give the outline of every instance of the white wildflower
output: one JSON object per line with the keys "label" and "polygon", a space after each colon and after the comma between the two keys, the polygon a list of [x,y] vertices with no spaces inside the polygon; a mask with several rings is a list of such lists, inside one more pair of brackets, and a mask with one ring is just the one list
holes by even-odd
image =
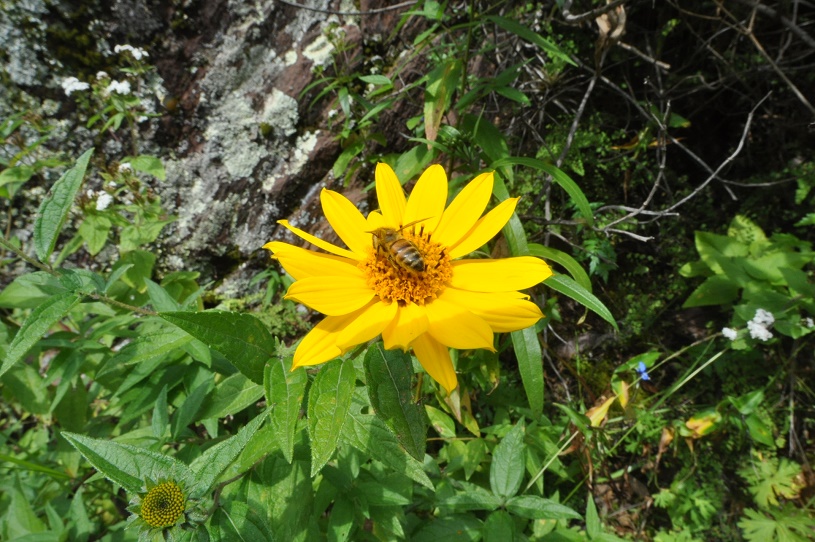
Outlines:
{"label": "white wildflower", "polygon": [[70,96],[73,92],[78,91],[86,90],[91,87],[89,84],[81,81],[75,77],[72,76],[67,78],[62,81],[61,85],[65,92],[67,96]]}
{"label": "white wildflower", "polygon": [[115,92],[119,94],[130,94],[131,90],[130,82],[126,81],[122,81],[120,82],[116,81],[112,81],[108,86],[105,92],[108,94]]}
{"label": "white wildflower", "polygon": [[128,51],[132,55],[135,60],[141,60],[141,59],[149,56],[147,52],[143,49],[126,44],[127,45],[117,45],[113,48],[115,53],[119,53],[124,51]]}
{"label": "white wildflower", "polygon": [[725,327],[721,330],[722,335],[731,341],[736,340],[737,336],[738,335],[736,330],[731,328]]}
{"label": "white wildflower", "polygon": [[100,192],[98,198],[96,202],[96,210],[101,211],[105,210],[113,201],[113,197],[106,192]]}
{"label": "white wildflower", "polygon": [[815,327],[815,321],[813,321],[813,318],[808,317],[805,319],[805,323],[808,328],[812,328]]}
{"label": "white wildflower", "polygon": [[109,78],[109,75],[104,71],[100,71],[96,73],[96,79],[100,80]]}
{"label": "white wildflower", "polygon": [[131,172],[133,169],[132,165],[129,163],[120,163],[118,167],[118,171],[121,173],[127,172]]}
{"label": "white wildflower", "polygon": [[766,341],[773,337],[773,335],[763,324],[759,323],[754,320],[752,320],[747,323],[747,327],[749,331],[751,338],[758,339],[762,341]]}
{"label": "white wildflower", "polygon": [[763,309],[759,308],[756,313],[752,321],[758,324],[760,324],[766,327],[773,324],[775,320],[773,314]]}

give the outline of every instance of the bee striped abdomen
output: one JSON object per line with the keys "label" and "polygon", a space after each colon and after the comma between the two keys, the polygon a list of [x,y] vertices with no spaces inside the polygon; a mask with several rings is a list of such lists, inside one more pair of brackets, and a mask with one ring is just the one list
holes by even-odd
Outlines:
{"label": "bee striped abdomen", "polygon": [[425,271],[425,264],[419,250],[407,239],[401,238],[390,245],[391,261],[401,267],[409,271],[420,273]]}

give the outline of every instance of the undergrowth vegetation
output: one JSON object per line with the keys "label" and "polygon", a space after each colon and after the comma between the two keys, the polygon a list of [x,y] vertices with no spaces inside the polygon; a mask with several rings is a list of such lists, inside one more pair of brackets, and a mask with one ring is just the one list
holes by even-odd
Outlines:
{"label": "undergrowth vegetation", "polygon": [[[469,310],[488,323],[489,346],[472,348],[468,328],[445,340],[407,317],[397,322],[415,342],[399,343],[385,325],[358,342],[338,340],[344,329],[363,325],[334,311],[342,284],[315,297],[299,287],[316,273],[309,265],[286,267],[296,248],[270,242],[274,256],[236,299],[213,296],[213,284],[195,269],[167,271],[161,231],[179,217],[167,214],[154,187],[169,182],[161,157],[143,153],[139,123],[157,112],[149,97],[156,74],[144,49],[117,47],[121,72],[64,81],[71,121],[84,128],[83,153],[61,152],[81,143],[55,140],[58,120],[31,109],[0,123],[0,198],[5,225],[0,245],[3,279],[0,294],[0,470],[0,540],[485,540],[804,541],[815,534],[813,352],[815,348],[815,166],[812,161],[811,105],[799,89],[814,88],[812,18],[781,11],[785,3],[701,2],[691,11],[672,2],[443,3],[425,0],[394,16],[392,33],[352,41],[340,24],[328,28],[333,64],[318,69],[299,102],[334,106],[323,122],[340,144],[322,209],[348,249],[319,262],[339,265],[355,239],[336,218],[343,201],[330,195],[352,187],[366,192],[371,214],[358,220],[368,241],[398,197],[386,196],[380,176],[391,169],[414,198],[425,172],[445,169],[446,213],[481,179],[490,179],[492,195],[487,214],[461,235],[482,241],[450,266],[454,271],[474,262],[548,262],[555,274],[514,286],[524,272],[501,266],[492,293],[519,290],[544,313],[528,327],[514,326],[516,313],[490,314],[499,304]],[[428,363],[427,344],[442,345],[435,354],[456,367],[452,386]],[[419,280],[390,246],[381,247],[387,272]],[[302,350],[330,340],[338,356],[304,363]],[[501,235],[481,240],[479,228],[510,207]],[[400,223],[398,237],[421,247],[425,234]],[[329,315],[309,334],[310,308]],[[413,303],[377,298],[378,311]],[[284,224],[325,252],[335,248]],[[37,211],[19,204],[36,199]]]}

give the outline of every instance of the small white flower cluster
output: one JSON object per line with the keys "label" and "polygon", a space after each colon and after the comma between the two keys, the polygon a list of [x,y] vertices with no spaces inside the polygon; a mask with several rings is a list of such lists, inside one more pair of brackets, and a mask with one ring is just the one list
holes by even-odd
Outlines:
{"label": "small white flower cluster", "polygon": [[128,172],[132,172],[133,168],[131,164],[129,163],[120,163],[118,166],[118,171],[121,173]]}
{"label": "small white flower cluster", "polygon": [[815,327],[815,322],[812,317],[808,317],[805,319],[805,323],[808,328],[812,328]]}
{"label": "small white flower cluster", "polygon": [[105,90],[105,94],[110,94],[114,92],[125,95],[131,93],[131,87],[128,81],[112,81]]}
{"label": "small white flower cluster", "polygon": [[89,188],[86,192],[86,196],[90,199],[96,198],[96,205],[95,207],[97,211],[103,211],[108,208],[113,201],[113,196],[107,192],[103,191],[104,190],[95,191]]}
{"label": "small white flower cluster", "polygon": [[753,319],[747,322],[747,327],[751,337],[763,341],[767,341],[773,336],[768,327],[772,325],[775,320],[773,315],[769,312],[763,309],[757,309],[756,313]]}
{"label": "small white flower cluster", "polygon": [[[772,338],[773,334],[769,331],[769,327],[774,323],[775,319],[771,312],[758,308],[754,318],[747,323],[747,328],[750,334],[751,338],[766,341]],[[722,335],[726,338],[732,341],[736,340],[739,332],[735,329],[726,327],[721,330]]]}
{"label": "small white flower cluster", "polygon": [[131,56],[136,60],[140,60],[149,56],[147,52],[143,49],[126,44],[124,45],[117,45],[113,48],[115,53],[120,53],[126,51],[130,52]]}
{"label": "small white flower cluster", "polygon": [[67,96],[70,96],[73,92],[86,90],[90,88],[89,84],[81,81],[77,78],[72,76],[67,78],[62,81],[61,85],[65,92]]}

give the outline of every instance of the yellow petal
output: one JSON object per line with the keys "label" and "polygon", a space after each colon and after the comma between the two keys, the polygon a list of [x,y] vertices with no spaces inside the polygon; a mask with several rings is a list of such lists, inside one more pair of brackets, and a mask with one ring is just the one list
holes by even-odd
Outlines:
{"label": "yellow petal", "polygon": [[408,349],[412,341],[427,331],[428,325],[428,321],[425,307],[410,303],[406,304],[408,305],[398,307],[396,316],[386,328],[382,332],[382,336],[384,343],[386,349],[391,349],[400,348],[404,350]]}
{"label": "yellow petal", "polygon": [[367,221],[350,200],[338,193],[327,189],[323,189],[320,196],[323,211],[329,223],[340,238],[352,251],[363,256],[367,247],[371,246],[371,237],[366,234],[367,228]]}
{"label": "yellow petal", "polygon": [[355,345],[366,342],[380,334],[388,324],[392,322],[396,316],[398,303],[384,303],[377,298],[365,307],[358,317],[345,328],[339,335],[337,339],[337,343],[340,348],[347,349]]}
{"label": "yellow petal", "polygon": [[415,185],[408,199],[402,224],[418,223],[424,226],[427,231],[433,232],[442,217],[447,200],[448,184],[446,173],[441,165],[435,164],[425,170]]}
{"label": "yellow petal", "polygon": [[432,239],[444,246],[455,246],[473,226],[484,211],[491,197],[493,185],[493,172],[479,175],[464,187],[447,208],[438,226],[433,233]]}
{"label": "yellow petal", "polygon": [[287,273],[297,280],[313,276],[343,276],[364,277],[356,262],[343,257],[312,251],[282,242],[274,241],[266,244],[263,248],[270,250],[274,253],[274,258],[278,260]]}
{"label": "yellow petal", "polygon": [[359,313],[359,311],[347,315],[335,317],[331,316],[327,317],[319,323],[302,339],[295,352],[293,360],[292,369],[302,366],[307,366],[320,364],[340,356],[346,351],[336,345],[338,334],[355,320]]}
{"label": "yellow petal", "polygon": [[535,285],[552,275],[550,267],[541,259],[529,256],[518,257],[494,260],[462,260],[453,262],[453,274],[450,285],[463,290],[482,292],[493,292],[525,289]]}
{"label": "yellow petal", "polygon": [[413,341],[412,346],[418,360],[427,373],[435,380],[444,387],[448,394],[456,388],[457,384],[457,379],[450,356],[448,348],[437,341],[427,334],[423,334]]}
{"label": "yellow petal", "polygon": [[359,309],[367,304],[374,297],[375,292],[368,287],[363,277],[341,276],[318,276],[316,277],[307,277],[297,281],[289,287],[285,298],[297,301],[313,309],[330,316],[336,316],[348,314]]}
{"label": "yellow petal", "polygon": [[514,211],[519,198],[511,198],[502,202],[479,220],[471,230],[463,237],[459,243],[451,248],[450,253],[451,258],[455,259],[466,255],[484,245],[497,234],[510,219]]}
{"label": "yellow petal", "polygon": [[466,291],[448,287],[439,295],[439,300],[444,300],[462,307],[483,319],[491,328],[495,332],[510,332],[526,328],[534,324],[544,316],[536,304],[526,300],[528,296],[515,292],[480,292]]}
{"label": "yellow petal", "polygon": [[590,421],[590,425],[593,427],[599,427],[606,417],[609,409],[616,397],[617,396],[612,396],[603,403],[588,410],[586,414]]}
{"label": "yellow petal", "polygon": [[406,202],[403,189],[395,173],[391,167],[383,163],[379,163],[376,168],[375,175],[377,197],[380,209],[385,220],[385,224],[389,227],[396,228],[400,227],[405,212]]}
{"label": "yellow petal", "polygon": [[334,245],[305,232],[289,224],[287,220],[279,220],[278,223],[286,228],[296,235],[316,246],[330,253],[355,260],[360,260],[363,256]]}
{"label": "yellow petal", "polygon": [[491,327],[482,319],[460,306],[441,299],[437,299],[426,306],[428,322],[428,333],[437,341],[447,346],[459,349],[471,349],[482,348],[494,351],[493,344],[493,333]]}

